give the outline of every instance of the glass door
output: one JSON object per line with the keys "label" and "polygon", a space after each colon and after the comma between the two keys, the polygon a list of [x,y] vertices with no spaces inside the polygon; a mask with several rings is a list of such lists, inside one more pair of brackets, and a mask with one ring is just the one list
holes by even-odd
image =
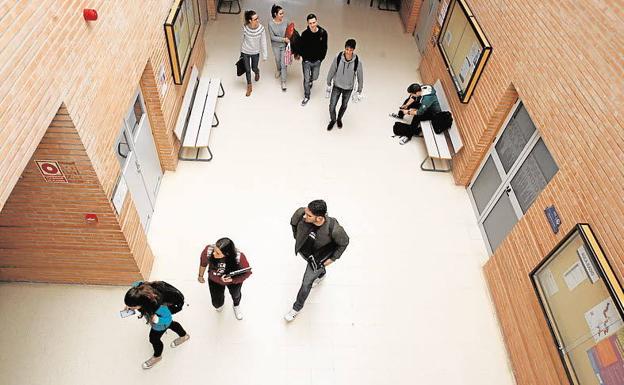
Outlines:
{"label": "glass door", "polygon": [[557,166],[523,104],[518,100],[505,122],[501,133],[495,140],[472,182],[467,189],[489,252],[493,253],[513,227],[529,208],[558,170]]}

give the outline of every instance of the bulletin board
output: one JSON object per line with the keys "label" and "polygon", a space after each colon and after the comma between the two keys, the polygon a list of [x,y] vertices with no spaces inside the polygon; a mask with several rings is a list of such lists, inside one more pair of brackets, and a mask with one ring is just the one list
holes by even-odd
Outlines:
{"label": "bulletin board", "polygon": [[491,54],[492,48],[472,13],[464,0],[451,0],[438,39],[438,45],[456,89],[461,102],[467,104],[473,93],[477,83],[488,59]]}
{"label": "bulletin board", "polygon": [[532,281],[568,375],[571,385],[624,385],[624,321],[622,289],[611,268],[590,227],[586,224],[579,224],[567,236],[531,274]]}
{"label": "bulletin board", "polygon": [[200,27],[201,21],[198,0],[175,0],[164,26],[173,79],[174,79],[174,84],[181,85],[183,80]]}

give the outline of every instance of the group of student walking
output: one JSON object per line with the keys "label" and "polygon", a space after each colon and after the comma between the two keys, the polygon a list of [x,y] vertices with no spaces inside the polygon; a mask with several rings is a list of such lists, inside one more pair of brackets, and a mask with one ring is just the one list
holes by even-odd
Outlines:
{"label": "group of student walking", "polygon": [[[349,243],[349,238],[344,229],[336,219],[327,215],[327,203],[323,200],[313,200],[305,207],[298,208],[291,218],[290,223],[295,243],[295,254],[299,254],[307,263],[301,286],[291,309],[285,314],[284,319],[289,322],[293,321],[304,306],[306,300],[312,288],[319,284],[326,274],[326,267],[340,258]],[[173,349],[188,340],[190,336],[178,322],[173,321],[172,315],[183,309],[184,297],[174,286],[162,281],[135,282],[125,295],[124,302],[126,307],[122,312],[139,311],[139,318],[144,318],[150,327],[149,340],[153,348],[153,355],[141,365],[145,369],[150,369],[160,361],[164,346],[161,340],[164,333],[171,328],[178,336],[170,345]],[[249,263],[244,253],[237,249],[233,241],[228,238],[222,238],[206,246],[201,253],[197,280],[201,283],[205,283],[205,276],[207,272],[209,290],[213,306],[217,312],[222,312],[224,308],[226,287],[232,299],[234,316],[238,320],[243,320],[243,314],[241,309],[242,289],[243,282],[252,274]]]}
{"label": "group of student walking", "polygon": [[[275,77],[280,78],[282,91],[287,91],[287,68],[294,59],[302,61],[304,95],[300,106],[306,106],[310,100],[312,85],[319,77],[321,64],[327,55],[328,34],[326,30],[319,25],[315,14],[309,14],[306,19],[307,27],[300,35],[295,28],[293,22],[287,23],[284,18],[286,13],[280,5],[273,5],[271,9],[271,19],[268,24],[268,31],[275,60],[276,68]],[[326,97],[330,97],[330,121],[326,129],[331,131],[336,123],[339,129],[343,127],[342,119],[347,108],[349,100],[352,96],[354,101],[360,100],[364,82],[362,62],[355,53],[356,43],[355,39],[348,39],[345,43],[344,51],[339,52],[332,63],[327,75]],[[260,22],[258,14],[253,10],[249,10],[244,13],[245,22],[242,28],[241,47],[241,56],[244,61],[247,85],[246,96],[250,96],[252,92],[252,71],[256,82],[260,80],[260,71],[258,67],[260,53],[265,61],[268,57],[267,39],[265,29]],[[336,107],[341,98],[341,107],[336,115]]]}

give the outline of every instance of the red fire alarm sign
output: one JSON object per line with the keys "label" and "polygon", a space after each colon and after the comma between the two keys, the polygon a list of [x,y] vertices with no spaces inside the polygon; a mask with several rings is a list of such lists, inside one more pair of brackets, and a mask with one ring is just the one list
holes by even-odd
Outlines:
{"label": "red fire alarm sign", "polygon": [[85,215],[85,220],[87,224],[97,224],[98,222],[98,218],[96,214],[94,213],[88,213],[86,214]]}
{"label": "red fire alarm sign", "polygon": [[61,169],[59,163],[55,161],[45,160],[35,160],[36,163],[45,181],[49,183],[68,183],[68,181]]}

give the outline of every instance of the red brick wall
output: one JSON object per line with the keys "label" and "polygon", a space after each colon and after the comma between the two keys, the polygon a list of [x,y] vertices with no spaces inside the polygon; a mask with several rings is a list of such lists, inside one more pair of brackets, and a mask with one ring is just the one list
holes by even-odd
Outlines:
{"label": "red brick wall", "polygon": [[415,30],[423,0],[401,0],[400,15],[406,32],[411,34]]}
{"label": "red brick wall", "polygon": [[[441,79],[465,145],[453,162],[455,183],[468,185],[499,131],[505,116],[517,97],[521,99],[558,165],[559,171],[484,267],[518,384],[558,385],[567,383],[563,368],[529,279],[529,273],[577,222],[588,222],[594,230],[620,280],[624,281],[624,242],[620,233],[624,225],[624,175],[622,166],[624,159],[624,120],[620,117],[624,100],[622,91],[624,60],[621,54],[624,50],[622,12],[615,3],[590,0],[581,2],[572,0],[539,2],[484,0],[468,0],[468,4],[492,45],[493,53],[468,104],[460,104],[437,47],[429,45],[421,64],[421,73],[425,83]],[[553,235],[543,211],[550,204],[555,204],[563,222],[559,234]]]}
{"label": "red brick wall", "polygon": [[[0,63],[8,64],[0,67],[0,104],[0,214],[5,214],[4,207],[10,199],[20,199],[17,184],[22,173],[32,172],[32,157],[62,104],[72,121],[84,151],[98,180],[106,202],[110,201],[120,170],[114,151],[114,143],[120,131],[123,119],[139,86],[143,91],[160,161],[164,170],[176,169],[179,144],[172,134],[185,87],[173,85],[163,26],[172,4],[172,0],[152,0],[146,9],[146,2],[95,0],[87,2],[68,0],[43,0],[35,2],[8,0],[1,7],[3,32],[0,41]],[[149,274],[153,258],[131,198],[127,198],[123,211],[117,220],[130,251],[121,265],[134,265],[132,276]],[[208,14],[206,1],[199,0],[204,20],[189,65],[203,64],[205,56],[203,36]],[[50,281],[78,282],[86,266],[98,270],[98,265],[83,263],[75,266],[77,274],[69,272],[61,274],[48,270]],[[46,280],[43,273],[30,269],[10,278],[3,273],[4,279]],[[125,274],[92,277],[102,283],[128,282]],[[95,8],[99,15],[98,21],[86,22],[81,15],[84,7]],[[12,244],[14,232],[0,234],[0,244]],[[158,78],[160,67],[165,69],[165,81],[162,85]],[[59,242],[55,247],[60,250],[67,239],[58,238]],[[39,254],[34,253],[32,263],[39,262]],[[161,95],[162,87],[167,87],[167,92]]]}
{"label": "red brick wall", "polygon": [[[62,105],[36,150],[0,214],[0,280],[17,280],[82,283],[114,283],[125,284],[141,278],[141,272],[148,275],[151,263],[140,271],[132,256],[131,250],[111,205],[92,166],[81,140],[65,107]],[[50,183],[45,181],[34,160],[52,160],[58,162],[69,183]],[[153,259],[149,248],[134,248],[141,261]],[[95,213],[100,221],[96,224],[86,224],[85,213]]]}

